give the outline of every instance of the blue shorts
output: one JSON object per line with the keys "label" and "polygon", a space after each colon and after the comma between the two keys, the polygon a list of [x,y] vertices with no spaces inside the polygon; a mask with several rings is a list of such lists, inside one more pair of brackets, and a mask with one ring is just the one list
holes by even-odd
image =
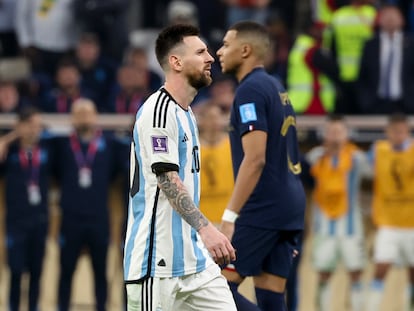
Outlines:
{"label": "blue shorts", "polygon": [[285,278],[288,278],[293,261],[293,252],[299,248],[302,234],[302,230],[270,230],[246,226],[236,225],[235,231],[232,240],[232,244],[236,250],[236,261],[232,263],[239,274],[244,277],[249,276],[255,276],[265,272]]}

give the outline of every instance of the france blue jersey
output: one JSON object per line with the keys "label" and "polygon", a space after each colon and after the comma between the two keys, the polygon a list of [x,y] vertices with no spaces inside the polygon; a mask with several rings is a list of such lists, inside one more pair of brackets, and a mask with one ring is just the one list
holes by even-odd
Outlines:
{"label": "france blue jersey", "polygon": [[147,99],[138,112],[133,133],[133,142],[131,152],[131,185],[124,259],[124,277],[127,284],[141,281],[149,277],[174,277],[187,275],[202,271],[209,265],[214,263],[196,231],[175,211],[162,191],[158,187],[155,171],[177,171],[186,188],[198,207],[200,192],[199,172],[200,170],[198,133],[194,116],[190,107],[186,111],[178,105],[167,91],[162,88]]}
{"label": "france blue jersey", "polygon": [[256,68],[243,79],[237,89],[231,115],[231,124],[230,135],[234,175],[236,179],[244,155],[242,144],[242,136],[252,131],[258,130],[267,132],[266,163],[261,176],[254,191],[241,211],[237,223],[245,225],[268,229],[289,230],[303,229],[304,223],[304,213],[306,202],[304,191],[299,175],[301,171],[297,139],[295,114],[286,91],[277,79],[269,75],[261,68]]}

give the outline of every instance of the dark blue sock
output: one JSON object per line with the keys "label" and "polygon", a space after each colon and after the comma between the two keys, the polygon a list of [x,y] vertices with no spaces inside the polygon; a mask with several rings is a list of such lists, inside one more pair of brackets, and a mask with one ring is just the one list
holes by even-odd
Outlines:
{"label": "dark blue sock", "polygon": [[236,306],[238,311],[261,311],[258,307],[243,296],[238,292],[238,286],[240,285],[232,282],[228,282],[229,286],[234,298]]}
{"label": "dark blue sock", "polygon": [[287,307],[286,306],[284,293],[279,293],[259,288],[255,288],[256,296],[259,308],[263,311],[287,311]]}

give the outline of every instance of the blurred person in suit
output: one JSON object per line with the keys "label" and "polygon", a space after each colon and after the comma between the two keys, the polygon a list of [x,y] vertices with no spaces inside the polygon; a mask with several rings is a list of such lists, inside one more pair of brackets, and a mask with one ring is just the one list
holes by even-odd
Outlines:
{"label": "blurred person in suit", "polygon": [[38,110],[31,106],[27,106],[18,111],[18,120],[14,130],[0,138],[1,172],[5,179],[6,237],[7,256],[11,277],[10,277],[8,305],[10,311],[19,311],[21,299],[21,282],[23,274],[27,273],[30,277],[28,295],[28,311],[38,311],[38,301],[40,289],[40,280],[42,271],[49,220],[48,203],[49,178],[52,172],[54,161],[53,151],[51,141],[43,137],[43,126],[41,116]]}
{"label": "blurred person in suit", "polygon": [[402,14],[398,7],[389,4],[383,6],[380,11],[378,20],[379,28],[378,34],[373,38],[367,41],[362,54],[358,82],[358,104],[361,112],[367,114],[387,114],[397,112],[408,113],[410,114],[414,113],[414,103],[412,100],[414,96],[414,43],[413,39],[403,33],[404,21]]}
{"label": "blurred person in suit", "polygon": [[108,133],[104,133],[98,126],[98,114],[94,103],[87,99],[82,98],[75,101],[71,108],[71,122],[73,130],[69,136],[59,137],[56,141],[56,155],[59,162],[64,164],[58,166],[56,172],[57,180],[61,190],[60,204],[62,215],[59,240],[60,246],[60,274],[58,294],[58,307],[60,311],[69,311],[72,281],[78,259],[86,247],[91,258],[94,277],[96,311],[106,311],[107,291],[107,256],[110,234],[108,196],[111,182],[124,164],[121,160],[121,153],[127,148],[121,148],[116,139]]}

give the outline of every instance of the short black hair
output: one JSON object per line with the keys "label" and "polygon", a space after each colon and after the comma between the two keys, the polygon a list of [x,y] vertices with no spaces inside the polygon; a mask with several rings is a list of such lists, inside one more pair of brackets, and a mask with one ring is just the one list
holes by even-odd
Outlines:
{"label": "short black hair", "polygon": [[100,41],[99,38],[96,33],[92,32],[83,32],[79,37],[78,43],[91,43],[98,46],[100,45]]}
{"label": "short black hair", "polygon": [[19,109],[17,115],[18,122],[24,122],[28,121],[31,117],[40,113],[40,109],[39,111],[35,106],[30,105],[26,105]]}
{"label": "short black hair", "polygon": [[163,69],[166,63],[166,58],[168,54],[174,47],[183,42],[183,38],[190,36],[199,36],[200,32],[198,28],[192,25],[186,24],[177,24],[166,27],[162,30],[158,36],[156,42],[155,50],[157,59]]}
{"label": "short black hair", "polygon": [[345,117],[341,114],[332,113],[327,116],[327,120],[330,122],[345,122]]}
{"label": "short black hair", "polygon": [[404,123],[408,123],[408,119],[406,115],[398,112],[393,114],[388,117],[388,124]]}
{"label": "short black hair", "polygon": [[241,21],[234,24],[228,30],[233,30],[237,32],[236,37],[238,38],[243,37],[247,37],[249,43],[255,46],[256,55],[263,59],[264,59],[271,45],[272,41],[269,33],[266,27],[262,24],[248,20],[244,20],[246,21]]}
{"label": "short black hair", "polygon": [[255,32],[262,33],[266,35],[268,34],[266,27],[262,24],[248,20],[243,20],[245,21],[240,21],[232,25],[229,29],[230,30],[235,30],[239,32]]}
{"label": "short black hair", "polygon": [[79,71],[79,67],[77,63],[73,57],[67,56],[68,57],[64,57],[58,62],[56,70],[56,73],[62,69],[68,68],[72,68],[77,70],[78,71]]}

